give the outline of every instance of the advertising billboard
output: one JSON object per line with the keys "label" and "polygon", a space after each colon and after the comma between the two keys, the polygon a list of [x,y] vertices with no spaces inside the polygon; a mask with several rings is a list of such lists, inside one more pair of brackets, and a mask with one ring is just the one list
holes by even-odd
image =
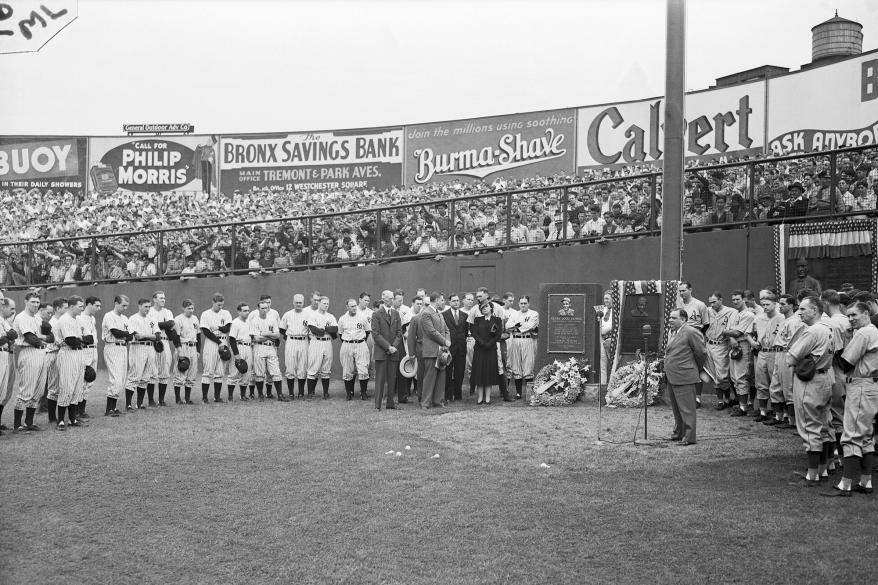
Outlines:
{"label": "advertising billboard", "polygon": [[[685,98],[685,114],[684,149],[686,158],[703,160],[720,159],[728,161],[745,156],[762,153],[765,118],[765,89],[763,81],[687,94]],[[584,107],[578,110],[577,169],[644,164],[661,164],[663,141],[664,99],[660,97],[640,101]]]}
{"label": "advertising billboard", "polygon": [[223,192],[228,195],[237,190],[245,192],[254,188],[287,191],[298,189],[319,190],[348,190],[366,188],[384,189],[401,184],[402,172],[403,134],[401,128],[240,136],[222,136],[220,148],[220,163]]}
{"label": "advertising billboard", "polygon": [[217,188],[216,148],[217,140],[216,136],[192,136],[125,138],[93,138],[89,140],[89,187],[93,191],[108,195],[117,189],[135,192],[169,192],[174,191],[215,193]]}
{"label": "advertising billboard", "polygon": [[83,192],[85,175],[87,151],[87,138],[77,137],[0,136],[0,189],[24,189],[29,191],[35,189],[45,192],[49,190],[58,191]]}
{"label": "advertising billboard", "polygon": [[878,144],[878,52],[768,80],[769,98],[768,147],[773,155],[796,154],[874,144]]}
{"label": "advertising billboard", "polygon": [[569,174],[573,172],[575,140],[575,109],[547,111],[417,125],[406,127],[406,185],[411,186],[437,181],[460,180],[482,180],[489,183],[497,177],[511,178],[530,177],[537,175]]}

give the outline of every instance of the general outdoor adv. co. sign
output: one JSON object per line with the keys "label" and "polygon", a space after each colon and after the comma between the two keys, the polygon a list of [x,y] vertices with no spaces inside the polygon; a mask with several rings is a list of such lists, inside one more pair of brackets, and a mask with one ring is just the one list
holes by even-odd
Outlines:
{"label": "general outdoor adv. co. sign", "polygon": [[[684,153],[686,158],[703,159],[716,159],[756,154],[762,151],[765,116],[763,83],[753,83],[685,95]],[[577,165],[578,169],[635,164],[659,164],[663,157],[664,111],[664,98],[656,98],[640,101],[580,108],[578,115]]]}
{"label": "general outdoor adv. co. sign", "polygon": [[402,173],[403,135],[401,128],[244,136],[222,136],[220,147],[220,162],[223,193],[230,194],[235,190],[248,191],[254,188],[286,191],[296,189],[339,189],[386,188],[401,185]]}
{"label": "general outdoor adv. co. sign", "polygon": [[575,140],[575,109],[549,111],[419,125],[406,127],[406,185],[414,185],[456,179],[492,181],[497,177],[517,178],[539,175],[569,174],[573,171]]}
{"label": "general outdoor adv. co. sign", "polygon": [[49,137],[3,136],[0,139],[0,188],[79,189],[83,188],[87,138],[73,137]]}

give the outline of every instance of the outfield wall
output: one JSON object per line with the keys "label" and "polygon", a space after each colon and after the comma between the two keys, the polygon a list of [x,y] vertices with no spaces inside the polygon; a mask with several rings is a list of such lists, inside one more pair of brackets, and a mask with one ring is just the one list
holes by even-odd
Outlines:
{"label": "outfield wall", "polygon": [[[139,282],[67,287],[45,293],[44,298],[49,301],[60,296],[98,296],[103,302],[104,311],[112,309],[114,296],[127,294],[131,300],[130,315],[136,310],[137,298],[151,296],[155,290],[165,290],[171,310],[176,314],[184,297],[195,300],[198,314],[209,307],[211,294],[218,291],[225,295],[227,307],[234,316],[234,306],[244,299],[253,307],[260,294],[271,294],[275,306],[282,314],[291,307],[291,294],[319,290],[331,298],[331,313],[338,315],[344,311],[344,300],[367,290],[376,300],[384,288],[406,290],[406,304],[416,290],[471,291],[484,285],[497,294],[508,290],[536,297],[541,282],[593,282],[605,285],[614,279],[634,280],[659,278],[659,237],[644,237],[635,239],[530,250],[516,250],[445,258],[439,261],[427,259],[358,267],[319,269],[256,277],[242,276],[200,278],[186,281]],[[759,287],[774,283],[773,231],[769,226],[750,229],[721,230],[684,235],[683,278],[692,282],[697,297],[705,300],[714,289],[726,295],[736,288]],[[24,293],[9,293],[21,311]],[[340,375],[336,362],[333,375]],[[96,317],[99,324],[103,313]]]}

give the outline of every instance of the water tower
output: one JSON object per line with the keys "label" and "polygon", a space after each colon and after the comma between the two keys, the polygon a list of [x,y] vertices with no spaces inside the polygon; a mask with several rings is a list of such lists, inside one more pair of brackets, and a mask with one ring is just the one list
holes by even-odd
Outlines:
{"label": "water tower", "polygon": [[857,22],[839,17],[837,11],[834,17],[813,27],[812,32],[812,65],[821,65],[852,56],[861,54],[863,41],[862,25]]}

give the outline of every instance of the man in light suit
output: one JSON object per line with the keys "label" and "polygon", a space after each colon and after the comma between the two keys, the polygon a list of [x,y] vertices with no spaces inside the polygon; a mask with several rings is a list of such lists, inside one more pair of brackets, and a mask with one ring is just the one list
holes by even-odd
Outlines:
{"label": "man in light suit", "polygon": [[460,308],[460,295],[453,294],[449,297],[450,308],[443,312],[442,315],[448,328],[451,342],[450,350],[452,361],[446,373],[445,396],[445,401],[462,400],[462,388],[466,366],[468,325],[466,312]]}
{"label": "man in light suit", "polygon": [[668,392],[675,421],[675,427],[670,439],[679,441],[680,446],[696,444],[696,384],[701,381],[700,374],[706,361],[706,346],[704,338],[700,331],[687,324],[688,315],[685,309],[676,309],[671,312],[668,323],[672,333],[665,350],[664,367],[668,385]]}
{"label": "man in light suit", "polygon": [[448,328],[437,306],[441,294],[434,291],[429,294],[430,305],[425,307],[418,321],[417,343],[421,348],[424,376],[421,391],[421,408],[444,407],[443,398],[445,386],[445,369],[436,368],[436,363],[441,350],[450,348],[451,343]]}
{"label": "man in light suit", "polygon": [[392,308],[393,298],[393,291],[386,290],[381,293],[383,306],[372,313],[372,335],[374,339],[375,385],[375,407],[380,411],[384,397],[386,385],[386,409],[395,409],[393,396],[395,391],[396,381],[396,375],[399,365],[399,361],[403,354],[401,321],[398,312]]}

